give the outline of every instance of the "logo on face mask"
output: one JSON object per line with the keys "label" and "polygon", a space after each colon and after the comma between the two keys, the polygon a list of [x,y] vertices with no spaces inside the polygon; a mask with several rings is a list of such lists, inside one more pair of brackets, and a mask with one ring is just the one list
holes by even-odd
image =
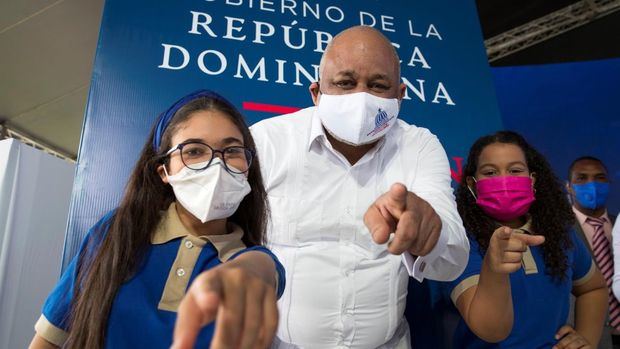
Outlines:
{"label": "logo on face mask", "polygon": [[221,202],[223,203],[216,204],[212,207],[216,210],[221,210],[225,211],[234,210],[237,208],[238,204],[239,203],[231,202]]}
{"label": "logo on face mask", "polygon": [[379,108],[377,113],[375,117],[375,127],[372,131],[367,134],[367,136],[373,136],[378,133],[382,131],[390,125],[389,122],[395,117],[389,117],[388,113],[380,108]]}

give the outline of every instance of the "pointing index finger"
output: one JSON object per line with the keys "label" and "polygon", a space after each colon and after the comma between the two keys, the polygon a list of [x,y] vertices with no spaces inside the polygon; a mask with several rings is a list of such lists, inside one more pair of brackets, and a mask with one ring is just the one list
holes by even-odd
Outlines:
{"label": "pointing index finger", "polygon": [[406,186],[400,183],[393,183],[390,189],[387,194],[387,198],[388,200],[387,204],[393,209],[400,211],[404,210],[406,206],[407,196],[408,192]]}
{"label": "pointing index finger", "polygon": [[529,246],[536,246],[540,245],[545,242],[545,237],[541,235],[518,234],[517,234],[514,234],[514,237],[520,240],[524,243]]}
{"label": "pointing index finger", "polygon": [[[193,348],[196,339],[202,327],[207,323],[214,320],[217,310],[217,306],[219,299],[216,294],[211,294],[204,296],[199,296],[192,294],[188,294],[179,307],[179,315],[177,319],[174,331],[174,339],[173,348],[178,349]],[[205,310],[201,308],[199,304],[206,301],[213,304],[205,306],[212,309]],[[200,298],[204,299],[201,302]]]}
{"label": "pointing index finger", "polygon": [[203,326],[214,320],[220,303],[220,299],[219,295],[221,286],[216,278],[204,278],[198,277],[180,304],[174,330],[174,342],[172,347],[176,349],[192,348],[200,330]]}

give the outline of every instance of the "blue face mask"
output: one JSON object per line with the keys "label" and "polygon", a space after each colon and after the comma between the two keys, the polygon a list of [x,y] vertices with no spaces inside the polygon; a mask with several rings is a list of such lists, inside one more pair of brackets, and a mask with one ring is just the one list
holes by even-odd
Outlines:
{"label": "blue face mask", "polygon": [[609,183],[597,182],[594,181],[583,184],[572,184],[572,187],[575,193],[575,197],[577,201],[582,207],[593,210],[599,208],[604,207],[607,200],[610,189]]}

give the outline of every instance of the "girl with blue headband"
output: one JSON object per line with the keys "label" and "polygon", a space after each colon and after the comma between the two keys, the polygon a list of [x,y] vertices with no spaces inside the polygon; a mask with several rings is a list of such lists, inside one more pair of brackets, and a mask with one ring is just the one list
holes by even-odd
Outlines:
{"label": "girl with blue headband", "polygon": [[[43,313],[35,326],[36,333],[30,348],[169,348],[173,342],[173,332],[179,306],[202,309],[205,327],[197,330],[196,346],[253,348],[269,346],[277,325],[276,298],[282,294],[285,282],[283,268],[275,256],[263,246],[268,208],[254,143],[243,117],[227,100],[213,92],[202,90],[183,97],[159,117],[134,169],[119,207],[106,215],[88,232],[79,252],[67,269],[45,303]],[[186,291],[192,287],[210,290],[204,297],[185,297]],[[175,345],[184,346],[185,338],[177,338]]]}

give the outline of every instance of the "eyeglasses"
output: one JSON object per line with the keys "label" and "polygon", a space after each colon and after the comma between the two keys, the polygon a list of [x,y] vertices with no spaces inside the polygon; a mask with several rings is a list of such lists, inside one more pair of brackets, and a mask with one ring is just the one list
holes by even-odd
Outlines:
{"label": "eyeglasses", "polygon": [[207,168],[211,164],[217,153],[221,154],[221,158],[227,171],[238,174],[247,172],[252,162],[254,155],[252,150],[242,146],[231,146],[220,150],[214,149],[205,143],[193,141],[191,142],[181,143],[170,149],[163,157],[171,155],[174,151],[179,150],[183,164],[188,168],[194,170],[202,170]]}

